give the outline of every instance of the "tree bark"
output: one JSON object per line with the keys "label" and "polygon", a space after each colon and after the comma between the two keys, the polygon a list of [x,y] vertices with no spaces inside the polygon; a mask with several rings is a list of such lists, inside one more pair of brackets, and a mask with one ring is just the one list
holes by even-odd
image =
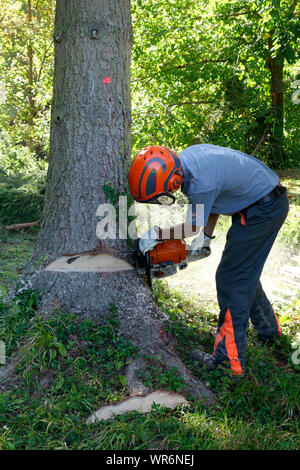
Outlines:
{"label": "tree bark", "polygon": [[178,357],[172,339],[161,333],[166,317],[157,307],[151,292],[138,277],[136,270],[110,273],[56,272],[43,270],[51,261],[64,254],[76,255],[83,252],[100,253],[112,248],[116,254],[127,245],[125,240],[98,240],[96,234],[96,210],[99,204],[107,202],[104,188],[106,183],[119,194],[126,192],[127,170],[130,159],[130,132],[131,118],[130,95],[130,58],[132,37],[130,7],[130,0],[57,0],[54,37],[55,43],[55,66],[51,132],[50,158],[43,215],[39,234],[32,258],[18,284],[17,289],[35,289],[43,291],[40,307],[41,313],[48,314],[58,307],[67,312],[90,316],[99,323],[104,322],[112,304],[117,308],[120,322],[120,334],[129,339],[139,347],[139,357],[130,364],[127,373],[129,394],[144,393],[146,389],[139,379],[136,372],[147,368],[143,355],[160,355],[167,367],[176,367],[186,382],[186,391],[211,403],[215,397],[202,383],[195,379]]}

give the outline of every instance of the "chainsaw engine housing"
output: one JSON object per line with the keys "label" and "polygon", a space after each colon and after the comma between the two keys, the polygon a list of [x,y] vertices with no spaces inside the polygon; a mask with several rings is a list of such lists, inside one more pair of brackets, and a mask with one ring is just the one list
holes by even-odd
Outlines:
{"label": "chainsaw engine housing", "polygon": [[156,245],[154,249],[144,254],[140,253],[138,240],[137,239],[136,252],[136,265],[140,276],[147,279],[147,282],[150,288],[152,284],[152,279],[160,279],[175,274],[177,269],[185,269],[187,266],[187,243],[183,240],[167,240]]}

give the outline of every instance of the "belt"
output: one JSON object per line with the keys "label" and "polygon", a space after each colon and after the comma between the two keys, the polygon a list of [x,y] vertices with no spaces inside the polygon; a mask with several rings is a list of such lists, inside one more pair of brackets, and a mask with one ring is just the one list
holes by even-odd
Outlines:
{"label": "belt", "polygon": [[247,207],[248,208],[262,203],[263,204],[268,202],[271,200],[276,198],[280,196],[287,191],[285,187],[281,185],[278,185],[266,195]]}

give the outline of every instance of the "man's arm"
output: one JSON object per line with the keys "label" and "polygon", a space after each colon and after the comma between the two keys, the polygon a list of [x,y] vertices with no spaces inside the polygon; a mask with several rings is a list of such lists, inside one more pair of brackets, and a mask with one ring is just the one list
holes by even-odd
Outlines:
{"label": "man's arm", "polygon": [[184,223],[168,228],[163,229],[159,228],[155,230],[158,234],[157,240],[163,240],[172,239],[170,240],[178,239],[182,239],[187,238],[198,235],[201,227],[186,223]]}
{"label": "man's arm", "polygon": [[[172,239],[170,240],[189,238],[193,236],[197,236],[199,234],[201,227],[199,226],[193,226],[192,224],[184,223],[183,224],[179,224],[170,228],[162,229],[160,228],[156,231],[158,234],[157,240],[161,240]],[[212,237],[219,215],[217,214],[210,213],[206,226],[204,228],[204,232],[208,237]]]}
{"label": "man's arm", "polygon": [[204,232],[208,237],[212,237],[215,227],[219,217],[219,214],[210,213],[206,226],[204,228]]}

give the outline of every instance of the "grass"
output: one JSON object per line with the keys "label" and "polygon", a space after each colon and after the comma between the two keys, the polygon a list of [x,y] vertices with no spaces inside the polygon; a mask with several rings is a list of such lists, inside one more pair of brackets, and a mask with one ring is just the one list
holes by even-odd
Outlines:
{"label": "grass", "polygon": [[[88,426],[84,423],[91,412],[105,404],[117,402],[125,397],[125,369],[127,364],[137,353],[137,349],[118,334],[118,313],[113,304],[106,324],[100,326],[86,319],[60,312],[50,318],[42,319],[37,316],[39,293],[26,292],[9,304],[0,303],[0,340],[5,341],[9,360],[15,365],[15,372],[9,387],[0,383],[0,449],[108,449],[112,450],[165,449],[299,449],[299,366],[292,363],[292,343],[299,329],[299,315],[300,297],[296,297],[287,305],[278,305],[277,312],[284,335],[272,346],[261,345],[252,329],[248,330],[247,375],[243,381],[233,385],[228,376],[190,366],[193,373],[217,393],[218,403],[206,410],[200,402],[191,401],[189,407],[180,407],[172,411],[157,406],[148,414],[130,413],[105,422]],[[166,328],[176,337],[178,353],[188,365],[187,352],[198,345],[211,352],[218,315],[217,306],[207,306],[196,299],[184,298],[180,291],[170,291],[163,281],[154,285],[154,294],[159,305],[170,317]],[[1,230],[0,275],[1,294],[5,294],[25,266],[31,254],[36,236],[34,228],[21,233],[8,233]],[[148,357],[149,367],[142,379],[153,388],[161,387],[180,391],[183,383],[175,370],[165,371],[159,357]],[[296,221],[292,221],[282,236],[288,245],[295,244],[294,232]],[[293,197],[291,209],[297,213],[297,197]]]}
{"label": "grass", "polygon": [[16,231],[10,232],[5,230],[5,228],[0,226],[1,230],[0,231],[0,296],[6,295],[7,291],[18,278],[22,271],[25,267],[32,253],[37,234],[37,229],[35,228],[25,229],[24,232]]}
{"label": "grass", "polygon": [[[7,340],[8,354],[15,364],[16,370],[9,390],[3,389],[0,394],[0,449],[112,449],[116,450],[133,449],[294,449],[298,447],[299,379],[296,367],[290,361],[291,350],[288,336],[272,347],[261,347],[252,332],[249,333],[248,364],[248,376],[244,381],[234,386],[217,372],[210,373],[193,369],[194,374],[206,382],[218,395],[218,403],[207,411],[200,403],[192,402],[188,408],[181,407],[174,411],[155,407],[149,415],[141,415],[135,412],[114,419],[86,427],[85,420],[92,411],[107,403],[113,403],[125,397],[124,367],[136,353],[136,349],[117,335],[118,325],[117,312],[111,307],[112,312],[106,325],[95,325],[89,320],[61,313],[41,322],[36,313],[38,298],[35,294],[29,292],[16,299],[10,307],[3,306],[0,324],[0,337]],[[178,350],[185,361],[187,349],[201,341],[209,351],[213,343],[213,335],[208,325],[215,324],[216,315],[198,309],[194,304],[169,291],[161,284],[156,284],[155,293],[161,308],[169,312],[170,320],[168,327],[178,339]],[[151,358],[157,370],[150,367],[145,382],[153,386],[180,390],[182,383],[175,373],[163,371],[159,366],[159,358]]]}

